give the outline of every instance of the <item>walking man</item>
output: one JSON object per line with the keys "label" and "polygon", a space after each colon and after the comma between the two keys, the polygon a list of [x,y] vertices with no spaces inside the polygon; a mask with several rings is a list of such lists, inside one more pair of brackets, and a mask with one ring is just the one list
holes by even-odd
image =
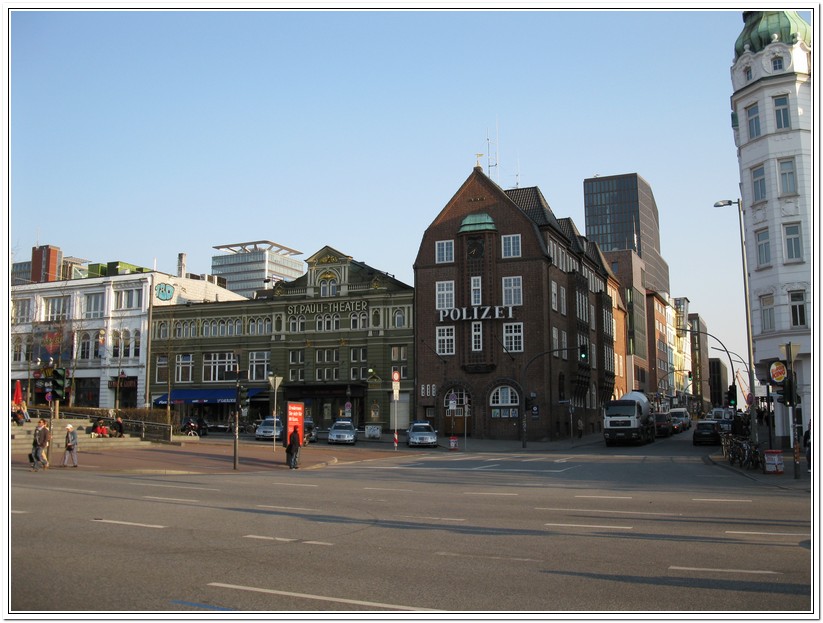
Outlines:
{"label": "walking man", "polygon": [[77,433],[72,424],[68,424],[66,428],[65,449],[62,463],[62,467],[68,467],[69,458],[71,458],[74,468],[78,467],[77,445],[78,439]]}
{"label": "walking man", "polygon": [[46,453],[51,438],[51,434],[44,419],[40,419],[34,433],[34,437],[32,454],[34,459],[33,464],[32,471],[38,471],[38,463],[42,465],[44,470],[49,468],[49,462]]}

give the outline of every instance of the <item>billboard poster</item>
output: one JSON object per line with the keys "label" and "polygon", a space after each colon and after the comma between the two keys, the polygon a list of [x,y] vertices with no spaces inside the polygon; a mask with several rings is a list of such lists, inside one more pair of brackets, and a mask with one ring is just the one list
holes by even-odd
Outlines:
{"label": "billboard poster", "polygon": [[300,447],[304,443],[303,439],[304,429],[304,417],[305,407],[303,402],[287,402],[287,425],[284,434],[284,438],[287,440],[296,425],[300,439]]}

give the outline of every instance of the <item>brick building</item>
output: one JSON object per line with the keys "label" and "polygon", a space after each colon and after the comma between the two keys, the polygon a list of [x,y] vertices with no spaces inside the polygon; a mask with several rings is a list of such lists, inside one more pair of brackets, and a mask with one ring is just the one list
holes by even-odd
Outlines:
{"label": "brick building", "polygon": [[[425,231],[415,263],[416,419],[430,419],[442,435],[469,435],[486,438],[536,440],[569,437],[580,417],[588,433],[601,431],[601,404],[612,397],[615,379],[613,303],[606,286],[611,273],[597,247],[578,233],[571,219],[557,219],[538,187],[503,190],[483,173],[478,165]],[[581,360],[581,346],[589,353]]]}

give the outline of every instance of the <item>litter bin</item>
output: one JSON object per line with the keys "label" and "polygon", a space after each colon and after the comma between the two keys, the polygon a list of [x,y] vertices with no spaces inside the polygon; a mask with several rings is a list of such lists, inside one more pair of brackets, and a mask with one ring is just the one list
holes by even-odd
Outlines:
{"label": "litter bin", "polygon": [[765,458],[765,473],[774,474],[783,474],[784,467],[783,460],[783,450],[764,450]]}
{"label": "litter bin", "polygon": [[454,435],[449,438],[449,449],[452,450],[457,450],[459,449],[458,442],[458,438]]}

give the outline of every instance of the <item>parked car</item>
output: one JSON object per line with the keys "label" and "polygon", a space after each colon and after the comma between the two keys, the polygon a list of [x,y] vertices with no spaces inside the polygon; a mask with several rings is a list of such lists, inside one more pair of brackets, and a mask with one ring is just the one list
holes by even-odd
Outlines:
{"label": "parked car", "polygon": [[674,433],[671,417],[668,413],[655,413],[654,416],[655,420],[656,436],[661,437],[669,437]]}
{"label": "parked car", "polygon": [[696,422],[694,427],[693,438],[693,445],[705,444],[716,445],[721,445],[721,433],[719,423],[714,420],[703,420]]}
{"label": "parked car", "polygon": [[687,430],[691,428],[691,416],[686,408],[674,408],[670,410],[670,414],[673,418],[678,417],[681,421],[683,429]]}
{"label": "parked car", "polygon": [[334,422],[329,430],[328,439],[328,444],[337,443],[346,443],[354,445],[357,440],[357,431],[351,421],[343,420],[339,420]]}
{"label": "parked car", "polygon": [[678,434],[683,431],[683,424],[680,418],[676,416],[670,416],[672,425],[672,434]]}
{"label": "parked car", "polygon": [[307,445],[308,443],[317,441],[317,429],[313,421],[313,417],[308,416],[304,418],[304,445]]}
{"label": "parked car", "polygon": [[437,433],[430,423],[425,421],[416,421],[411,423],[407,431],[407,438],[406,442],[408,447],[417,446],[422,446],[437,447]]}
{"label": "parked car", "polygon": [[275,420],[273,417],[266,417],[255,431],[255,440],[279,440],[282,438],[283,430],[282,424],[279,419]]}

